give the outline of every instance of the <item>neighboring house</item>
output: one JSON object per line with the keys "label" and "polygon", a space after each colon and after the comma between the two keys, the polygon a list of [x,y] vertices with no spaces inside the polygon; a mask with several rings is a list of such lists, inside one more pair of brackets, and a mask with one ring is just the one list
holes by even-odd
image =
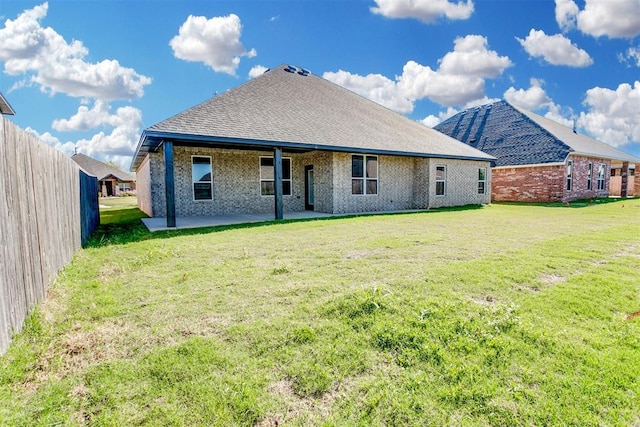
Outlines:
{"label": "neighboring house", "polygon": [[76,153],[71,158],[86,172],[97,177],[99,182],[98,186],[100,195],[103,197],[117,196],[122,193],[135,191],[136,187],[136,178],[132,175],[83,154]]}
{"label": "neighboring house", "polygon": [[243,213],[274,213],[276,219],[281,219],[284,212],[311,210],[328,213],[348,213],[421,209],[489,202],[490,168],[492,157],[300,68],[283,65],[228,91],[146,129],[141,136],[130,169],[136,171],[138,203],[141,210],[153,217],[166,217],[168,227],[175,226],[175,217]]}
{"label": "neighboring house", "polygon": [[503,101],[472,108],[457,114],[437,125],[436,129],[469,145],[497,158],[492,171],[492,201],[552,202],[610,196],[613,184],[610,179],[612,168],[618,168],[620,179],[618,186],[618,195],[629,196],[639,194],[640,179],[629,176],[629,171],[637,171],[640,159],[608,145],[581,134],[559,123]]}

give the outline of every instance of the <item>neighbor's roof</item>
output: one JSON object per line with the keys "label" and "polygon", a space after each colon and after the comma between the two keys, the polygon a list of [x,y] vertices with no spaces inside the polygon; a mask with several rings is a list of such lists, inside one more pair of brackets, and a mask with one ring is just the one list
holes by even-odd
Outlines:
{"label": "neighbor's roof", "polygon": [[453,116],[434,128],[461,141],[496,157],[495,166],[514,166],[534,164],[563,163],[569,154],[574,154],[607,159],[634,162],[640,162],[640,159],[613,147],[582,134],[576,133],[571,129],[559,123],[503,101],[468,109]]}
{"label": "neighbor's roof", "polygon": [[97,177],[99,181],[111,176],[115,177],[118,180],[124,182],[135,181],[135,177],[128,173],[120,170],[83,154],[77,153],[72,156],[72,159],[86,172]]}
{"label": "neighbor's roof", "polygon": [[474,149],[430,128],[403,116],[327,80],[298,68],[283,65],[228,91],[152,126],[143,132],[133,159],[132,170],[137,168],[147,152],[157,149],[165,138],[177,144],[196,143],[208,145],[229,144],[251,147],[277,147],[294,150],[321,150],[406,155],[426,157],[455,158],[491,161],[493,157]]}
{"label": "neighbor's roof", "polygon": [[11,106],[1,93],[0,94],[0,112],[1,114],[10,115],[15,115],[15,112]]}

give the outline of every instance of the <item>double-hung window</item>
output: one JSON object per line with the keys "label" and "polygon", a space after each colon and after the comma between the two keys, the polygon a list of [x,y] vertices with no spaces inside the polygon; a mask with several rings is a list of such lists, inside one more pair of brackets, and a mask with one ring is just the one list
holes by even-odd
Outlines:
{"label": "double-hung window", "polygon": [[592,188],[592,179],[593,165],[590,161],[588,164],[587,171],[587,190],[591,190]]}
{"label": "double-hung window", "polygon": [[[275,193],[274,170],[274,161],[273,157],[260,157],[260,187],[262,196],[273,196]],[[291,196],[292,192],[292,187],[291,158],[282,158],[282,173],[283,195]]]}
{"label": "double-hung window", "polygon": [[478,194],[486,194],[486,178],[487,168],[479,168],[478,171]]}
{"label": "double-hung window", "polygon": [[212,200],[212,170],[211,157],[207,156],[192,156],[192,184],[194,200]]}
{"label": "double-hung window", "polygon": [[569,160],[567,165],[566,176],[566,190],[571,192],[572,188],[573,168],[573,161]]}
{"label": "double-hung window", "polygon": [[357,195],[378,195],[378,160],[377,156],[366,155],[352,155],[352,194]]}
{"label": "double-hung window", "polygon": [[605,183],[606,165],[604,164],[600,164],[598,168],[597,185],[597,190],[604,190],[605,188]]}
{"label": "double-hung window", "polygon": [[436,166],[436,177],[435,181],[436,185],[436,196],[445,196],[446,188],[446,166]]}

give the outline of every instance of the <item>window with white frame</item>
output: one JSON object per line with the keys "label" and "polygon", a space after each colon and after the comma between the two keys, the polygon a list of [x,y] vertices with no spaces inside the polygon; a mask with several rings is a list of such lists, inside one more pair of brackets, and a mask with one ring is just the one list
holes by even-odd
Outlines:
{"label": "window with white frame", "polygon": [[605,189],[605,185],[606,165],[604,164],[600,164],[598,168],[597,185],[597,190],[603,190]]}
{"label": "window with white frame", "polygon": [[589,161],[587,168],[587,190],[591,190],[592,188],[592,180],[593,164],[590,162]]}
{"label": "window with white frame", "polygon": [[[262,196],[273,196],[275,193],[274,170],[274,161],[273,157],[260,157],[260,187]],[[292,192],[292,184],[291,159],[283,157],[282,160],[282,175],[283,195],[291,196]]]}
{"label": "window with white frame", "polygon": [[367,155],[352,155],[352,194],[357,195],[378,195],[378,160],[377,156]]}
{"label": "window with white frame", "polygon": [[566,177],[566,190],[571,192],[572,188],[573,168],[573,161],[569,160],[567,164]]}
{"label": "window with white frame", "polygon": [[478,194],[486,194],[486,179],[487,169],[485,168],[479,168],[478,171]]}
{"label": "window with white frame", "polygon": [[446,166],[436,166],[436,177],[435,181],[436,185],[436,196],[445,196],[446,188]]}
{"label": "window with white frame", "polygon": [[207,156],[192,156],[192,184],[194,200],[212,200],[212,170],[211,157]]}

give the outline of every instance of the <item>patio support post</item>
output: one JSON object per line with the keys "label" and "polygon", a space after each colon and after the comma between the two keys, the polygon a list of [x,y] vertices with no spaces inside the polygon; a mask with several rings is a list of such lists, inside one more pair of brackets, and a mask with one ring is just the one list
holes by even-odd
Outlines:
{"label": "patio support post", "polygon": [[282,177],[283,179],[282,164],[282,149],[277,146],[274,150],[274,184],[275,214],[275,219],[279,220],[283,219],[283,184]]}
{"label": "patio support post", "polygon": [[627,197],[628,193],[628,176],[629,162],[624,162],[622,163],[621,174],[621,197],[623,198]]}
{"label": "patio support post", "polygon": [[175,198],[174,161],[173,141],[163,141],[164,150],[165,172],[165,187],[166,205],[167,227],[176,227]]}

